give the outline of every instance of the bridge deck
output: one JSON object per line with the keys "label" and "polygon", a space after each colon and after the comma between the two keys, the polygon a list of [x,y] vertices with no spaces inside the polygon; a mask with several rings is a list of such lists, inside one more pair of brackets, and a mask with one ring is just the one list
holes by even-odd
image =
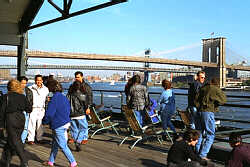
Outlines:
{"label": "bridge deck", "polygon": [[[143,144],[138,143],[134,149],[130,150],[128,147],[132,143],[128,141],[119,147],[118,144],[124,136],[117,136],[113,134],[109,133],[106,133],[94,136],[94,139],[89,139],[89,141],[86,145],[82,145],[82,152],[75,152],[74,144],[68,144],[73,151],[74,156],[78,163],[80,167],[106,167],[104,166],[113,167],[127,167],[134,166],[138,167],[142,166],[149,167],[161,167],[166,166],[166,161],[168,149],[170,148],[170,143],[166,142],[161,145],[155,141],[147,142]],[[30,167],[40,167],[44,161],[48,160],[50,151],[50,146],[47,142],[47,144],[37,144],[32,146],[26,145],[26,149],[28,152],[30,160],[29,163]],[[67,160],[61,151],[59,151],[56,160],[55,167],[68,167],[68,163]],[[12,160],[12,167],[17,167],[19,164],[19,160],[17,156],[14,156]],[[47,128],[47,136],[52,133]],[[220,163],[215,165],[219,167],[223,167]],[[51,141],[51,137],[47,137],[46,140]],[[2,152],[2,148],[0,148],[0,155]],[[1,167],[4,164],[0,164]]]}

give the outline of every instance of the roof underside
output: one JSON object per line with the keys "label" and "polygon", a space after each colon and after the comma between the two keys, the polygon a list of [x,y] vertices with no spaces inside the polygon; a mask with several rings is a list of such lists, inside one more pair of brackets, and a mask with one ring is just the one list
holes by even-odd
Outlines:
{"label": "roof underside", "polygon": [[57,18],[53,19],[40,23],[31,26],[32,22],[43,4],[45,0],[0,0],[0,45],[12,45],[16,46],[20,45],[21,38],[28,30],[63,20],[79,15],[94,11],[100,9],[120,3],[126,2],[128,0],[111,0],[108,2],[104,3],[72,13],[69,12],[73,0],[63,0],[63,9],[57,6],[52,0],[47,0],[51,5],[63,15]]}
{"label": "roof underside", "polygon": [[28,29],[44,1],[45,0],[0,0],[0,45],[18,45],[20,44],[20,40],[21,34],[25,33]]}

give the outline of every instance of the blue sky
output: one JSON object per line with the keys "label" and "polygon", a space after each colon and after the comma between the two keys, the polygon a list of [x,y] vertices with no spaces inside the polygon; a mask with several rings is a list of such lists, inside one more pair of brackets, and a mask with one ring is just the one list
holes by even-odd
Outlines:
{"label": "blue sky", "polygon": [[[201,58],[201,39],[206,38],[211,38],[210,34],[214,32],[214,37],[218,37],[222,36],[227,38],[227,46],[234,50],[237,54],[249,60],[250,55],[250,39],[249,41],[250,33],[249,11],[250,1],[222,0],[128,0],[128,2],[120,4],[75,17],[35,29],[29,31],[29,49],[35,50],[56,51],[77,52],[103,54],[128,55],[135,55],[143,52],[146,48],[150,48],[153,53],[159,53],[177,49],[184,46],[198,46],[188,51],[183,50],[178,54],[170,52],[170,54],[160,55],[166,58],[173,58],[199,61]],[[59,14],[46,0],[44,4],[33,23],[34,24],[59,16]],[[72,6],[72,11],[75,11],[105,2],[105,0],[74,0]],[[112,65],[115,63],[109,62],[102,62],[101,64]],[[65,61],[68,63],[74,61]],[[62,2],[58,0],[54,2]]]}
{"label": "blue sky", "polygon": [[[120,4],[83,15],[77,16],[61,22],[55,23],[39,28],[30,31],[30,49],[65,51],[72,51],[92,53],[109,54],[130,55],[141,51],[146,48],[150,48],[155,51],[160,51],[172,49],[182,46],[200,42],[202,38],[210,38],[211,31],[215,33],[214,37],[222,36],[226,37],[230,43],[244,54],[248,54],[248,48],[250,43],[248,39],[250,35],[248,17],[250,16],[249,9],[250,2],[246,1],[240,3],[235,0],[193,0],[189,1],[185,0],[129,0],[128,2]],[[46,1],[33,24],[58,16],[57,10],[53,9]],[[77,10],[83,8],[107,1],[99,0],[73,0],[73,10]]]}

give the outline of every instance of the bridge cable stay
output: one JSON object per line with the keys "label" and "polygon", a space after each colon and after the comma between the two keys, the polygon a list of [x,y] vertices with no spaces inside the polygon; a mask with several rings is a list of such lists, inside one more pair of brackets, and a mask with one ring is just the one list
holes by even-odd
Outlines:
{"label": "bridge cable stay", "polygon": [[177,48],[163,51],[157,52],[153,52],[152,55],[154,57],[160,58],[163,54],[163,56],[165,55],[174,53],[182,51],[185,51],[189,49],[195,48],[199,46],[201,46],[201,44],[199,43],[194,43],[194,44],[182,46]]}
{"label": "bridge cable stay", "polygon": [[241,55],[235,51],[235,48],[234,50],[230,42],[227,42],[226,48],[226,52],[227,56],[226,57],[226,62],[228,58],[229,59],[234,59],[238,62],[232,62],[234,63],[229,62],[229,63],[237,65],[241,65],[249,63],[247,62],[247,58],[246,57]]}
{"label": "bridge cable stay", "polygon": [[[158,52],[154,51],[152,51],[152,54],[151,54],[153,58],[157,58],[172,59],[179,60],[196,61],[201,61],[202,47],[201,43],[200,42],[196,42],[198,43],[195,43],[178,47],[176,48],[163,51]],[[171,66],[171,68],[182,68],[182,66],[178,65],[168,65],[166,66]],[[185,67],[183,68],[187,68],[189,67]]]}

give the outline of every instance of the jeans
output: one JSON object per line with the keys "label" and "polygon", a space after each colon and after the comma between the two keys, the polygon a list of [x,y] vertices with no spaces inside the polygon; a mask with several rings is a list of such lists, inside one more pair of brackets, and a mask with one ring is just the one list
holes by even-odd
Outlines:
{"label": "jeans", "polygon": [[206,157],[214,141],[215,135],[215,124],[214,113],[212,112],[200,112],[201,118],[201,132],[200,136],[196,145],[196,150],[200,157]]}
{"label": "jeans", "polygon": [[138,120],[139,123],[142,128],[143,126],[143,122],[145,118],[145,110],[138,110],[140,111],[135,110],[134,112],[137,120]]}
{"label": "jeans", "polygon": [[76,162],[73,155],[70,150],[67,144],[67,129],[62,126],[58,128],[53,130],[53,139],[51,151],[50,155],[49,162],[54,163],[56,158],[57,153],[59,148],[61,149],[68,160],[71,164]]}
{"label": "jeans", "polygon": [[28,135],[28,131],[29,117],[29,113],[24,112],[25,120],[25,124],[23,132],[22,131],[21,137],[22,143],[25,143],[25,141]]}
{"label": "jeans", "polygon": [[72,119],[70,128],[70,132],[72,137],[76,142],[81,143],[83,139],[84,140],[87,140],[88,138],[88,123],[85,115],[83,119]]}
{"label": "jeans", "polygon": [[161,112],[161,116],[162,126],[164,131],[168,129],[169,126],[171,130],[175,133],[176,133],[175,127],[174,126],[171,121],[171,117],[173,116],[173,113],[171,113],[167,110],[162,110]]}

